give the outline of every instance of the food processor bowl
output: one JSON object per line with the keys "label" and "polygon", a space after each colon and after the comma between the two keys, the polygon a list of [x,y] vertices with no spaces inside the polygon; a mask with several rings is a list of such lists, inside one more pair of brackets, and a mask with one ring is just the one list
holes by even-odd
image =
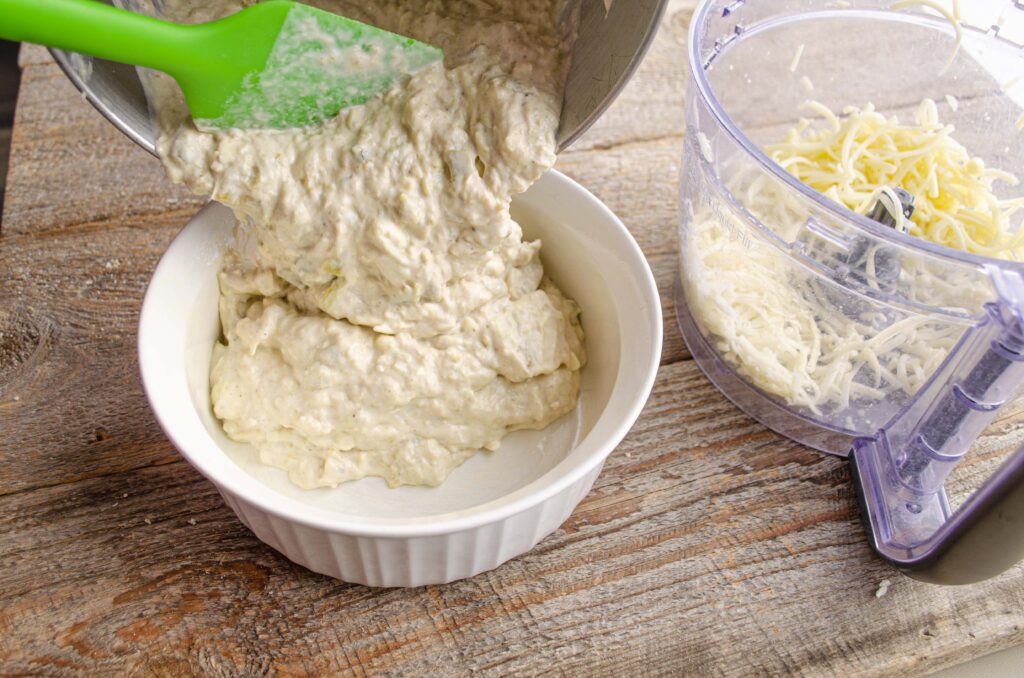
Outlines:
{"label": "food processor bowl", "polygon": [[[829,125],[823,106],[807,109],[812,100],[839,114],[848,107],[868,107],[909,124],[923,99],[976,159],[1024,178],[1024,51],[1024,7],[1008,0],[896,4],[889,0],[705,0],[691,22],[685,146],[681,176],[680,273],[676,307],[680,329],[697,364],[725,395],[749,414],[779,433],[826,452],[845,456],[856,450],[857,475],[876,548],[887,558],[933,580],[954,584],[985,577],[1024,557],[1024,539],[1017,548],[993,547],[986,567],[959,569],[936,565],[958,540],[943,534],[955,523],[942,486],[947,474],[1024,380],[1024,265],[956,250],[911,236],[847,208],[797,180],[761,150],[798,125]],[[999,480],[959,508],[978,519],[982,500],[994,507],[1017,482],[1006,479],[1024,467],[1024,451],[1018,451]],[[999,199],[1021,197],[1022,187],[1009,181],[994,184]],[[1024,516],[1024,491],[1018,491],[1018,508]]]}

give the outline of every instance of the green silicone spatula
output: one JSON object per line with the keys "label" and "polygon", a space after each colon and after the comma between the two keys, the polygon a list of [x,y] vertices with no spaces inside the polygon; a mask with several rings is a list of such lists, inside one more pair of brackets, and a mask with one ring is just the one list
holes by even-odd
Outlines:
{"label": "green silicone spatula", "polygon": [[219,20],[205,24],[179,25],[126,11],[92,0],[0,0],[0,38],[27,41],[166,72],[179,83],[196,125],[205,128],[284,128],[311,125],[336,115],[340,109],[365,102],[385,91],[398,79],[444,57],[439,48],[298,3],[276,0],[260,3]]}

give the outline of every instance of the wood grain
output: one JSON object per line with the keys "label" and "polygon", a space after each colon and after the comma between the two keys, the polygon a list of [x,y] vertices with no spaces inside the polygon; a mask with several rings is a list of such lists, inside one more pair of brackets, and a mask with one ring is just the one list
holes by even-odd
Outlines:
{"label": "wood grain", "polygon": [[24,67],[12,142],[17,164],[9,173],[4,223],[4,234],[33,233],[101,222],[122,221],[186,209],[193,213],[204,201],[165,180],[160,165],[105,121],[85,102],[53,61],[47,61]]}
{"label": "wood grain", "polygon": [[[11,127],[0,125],[0,215],[2,215],[3,201],[5,190],[6,178],[11,138]],[[0,228],[2,228],[2,223],[0,223]]]}
{"label": "wood grain", "polygon": [[[664,363],[647,407],[584,501],[562,527],[529,553],[489,573],[445,586],[405,590],[371,590],[311,574],[259,543],[234,517],[213,488],[168,444],[149,411],[138,383],[134,330],[145,284],[163,249],[199,202],[165,182],[155,161],[114,131],[80,99],[42,50],[27,48],[0,247],[0,663],[3,673],[62,674],[228,675],[345,673],[351,675],[502,674],[819,675],[919,675],[1024,641],[1024,565],[975,587],[939,588],[904,578],[873,556],[864,538],[846,464],[779,437],[742,414],[714,389],[689,359],[671,318],[671,286],[675,275],[676,181],[681,145],[685,28],[692,2],[673,2],[651,54],[618,102],[580,142],[560,158],[558,167],[591,189],[620,216],[639,241],[658,279],[667,319]],[[1013,413],[996,423],[958,471],[953,494],[960,498],[1024,437],[1024,417]],[[887,597],[874,597],[883,578],[894,581]]]}
{"label": "wood grain", "polygon": [[[863,538],[845,464],[776,437],[741,414],[708,385],[690,360],[665,366],[644,416],[614,455],[591,493],[561,529],[524,557],[468,581],[416,590],[375,591],[310,574],[258,543],[223,505],[212,487],[181,460],[0,497],[0,592],[0,655],[12,670],[142,671],[198,669],[234,673],[291,668],[303,673],[356,668],[362,672],[420,673],[439,663],[462,671],[533,672],[556,660],[566,673],[637,671],[659,667],[666,673],[834,672],[919,673],[942,665],[978,643],[993,647],[1021,640],[1022,567],[976,589],[941,589],[896,576],[872,555]],[[874,592],[881,578],[896,580],[888,596],[876,600]]]}

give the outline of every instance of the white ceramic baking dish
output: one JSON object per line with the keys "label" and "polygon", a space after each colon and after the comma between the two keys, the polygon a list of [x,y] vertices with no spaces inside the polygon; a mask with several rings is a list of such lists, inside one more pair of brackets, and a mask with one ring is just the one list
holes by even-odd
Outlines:
{"label": "white ceramic baking dish", "polygon": [[227,439],[211,411],[208,382],[211,349],[219,334],[216,276],[221,249],[230,241],[234,221],[229,209],[212,202],[187,224],[160,261],[144,298],[139,329],[139,358],[145,392],[164,431],[188,461],[214,484],[228,505],[257,537],[304,567],[342,580],[376,586],[414,586],[447,582],[489,570],[526,551],[557,529],[589,490],[607,458],[637,418],[652,388],[662,349],[662,318],[656,284],[643,254],[623,224],[586,189],[553,170],[513,202],[513,214],[530,238],[542,238],[544,267],[561,288],[581,305],[588,357],[577,409],[541,432],[517,432],[507,437],[498,451],[479,453],[453,472],[443,486],[388,488],[381,479],[368,478],[329,489],[301,490],[291,485],[282,471],[260,465],[253,449]]}

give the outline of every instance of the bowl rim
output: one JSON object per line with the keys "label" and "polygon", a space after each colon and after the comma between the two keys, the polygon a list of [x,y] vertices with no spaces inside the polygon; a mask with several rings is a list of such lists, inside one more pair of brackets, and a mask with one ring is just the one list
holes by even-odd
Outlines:
{"label": "bowl rim", "polygon": [[[572,192],[601,214],[611,240],[624,261],[631,262],[630,273],[639,275],[635,281],[638,292],[649,306],[649,343],[647,347],[630,344],[628,352],[636,356],[644,348],[648,357],[642,369],[641,387],[625,408],[610,407],[627,365],[621,360],[609,400],[589,433],[568,450],[567,456],[587,443],[602,420],[610,416],[618,420],[604,440],[594,443],[586,456],[564,470],[565,460],[524,486],[490,501],[467,508],[413,519],[361,519],[307,505],[273,490],[232,462],[238,472],[225,475],[216,471],[212,458],[178,435],[172,403],[176,398],[175,394],[159,387],[159,367],[167,357],[152,349],[151,329],[161,312],[151,302],[182,247],[182,236],[189,226],[209,204],[192,217],[161,257],[148,284],[140,313],[138,331],[138,359],[144,393],[164,434],[186,460],[221,491],[276,517],[320,530],[355,536],[398,538],[424,537],[457,533],[500,522],[529,510],[566,491],[600,467],[633,426],[650,396],[660,364],[663,341],[663,317],[657,285],[647,259],[627,228],[609,208],[584,187],[556,170],[550,168],[541,179],[553,183],[555,190]],[[620,355],[628,349],[622,345]]]}

